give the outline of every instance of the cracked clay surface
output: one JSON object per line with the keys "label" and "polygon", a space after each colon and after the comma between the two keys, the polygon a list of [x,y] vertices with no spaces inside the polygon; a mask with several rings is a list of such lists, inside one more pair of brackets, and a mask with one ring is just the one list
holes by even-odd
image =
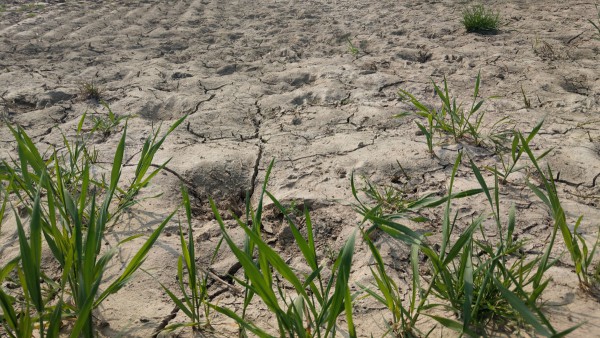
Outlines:
{"label": "cracked clay surface", "polygon": [[[208,208],[209,195],[227,215],[229,210],[241,216],[246,193],[256,202],[270,160],[276,161],[267,190],[286,204],[305,201],[310,208],[321,254],[339,249],[361,220],[353,210],[350,178],[353,172],[359,186],[364,176],[375,183],[400,188],[409,196],[446,192],[452,165],[459,149],[481,167],[498,162],[491,149],[437,139],[436,158],[430,158],[424,136],[417,133],[416,114],[394,119],[394,115],[414,109],[396,95],[400,87],[430,106],[439,106],[430,80],[441,83],[446,76],[452,94],[465,104],[470,104],[477,72],[481,72],[481,98],[495,97],[484,102],[484,133],[497,121],[505,119],[504,127],[529,132],[542,117],[546,121],[532,145],[537,152],[553,149],[544,160],[552,167],[569,220],[585,214],[582,230],[591,241],[598,230],[600,215],[600,43],[587,19],[594,19],[592,2],[570,1],[487,1],[502,14],[502,29],[495,35],[467,34],[460,23],[463,5],[457,1],[380,1],[352,0],[316,1],[241,0],[115,1],[49,1],[27,11],[19,10],[22,1],[8,1],[0,15],[0,114],[12,123],[21,125],[42,150],[62,143],[62,134],[72,137],[83,113],[106,117],[107,111],[100,103],[82,98],[82,83],[94,83],[114,113],[129,116],[125,176],[131,178],[142,141],[162,122],[165,128],[187,113],[187,120],[170,135],[153,163],[173,159],[146,191],[147,196],[162,195],[138,204],[106,235],[111,245],[136,233],[146,234],[180,204],[180,185],[185,184],[193,196],[195,241],[200,255],[198,264],[224,278],[240,272],[233,254],[222,248],[215,263],[207,266],[221,233]],[[148,337],[174,307],[157,282],[175,287],[179,246],[178,225],[169,224],[144,265],[152,277],[140,272],[125,289],[108,299],[97,314],[103,336]],[[547,310],[559,330],[587,320],[576,334],[595,337],[600,331],[598,302],[575,290],[576,278],[565,256],[565,263],[550,270],[554,279],[545,298],[552,306]],[[519,172],[502,188],[502,211],[515,203],[518,221],[514,236],[528,241],[527,249],[534,253],[542,249],[551,227],[549,213],[525,184],[527,172]],[[264,235],[296,269],[304,269],[282,220],[270,205],[265,217]],[[408,248],[382,237],[377,242],[401,287],[408,287]],[[381,306],[370,300],[359,301],[355,317],[358,332],[379,336],[386,330]],[[483,195],[455,202],[462,226],[481,213],[489,213]],[[366,246],[358,244],[350,283],[370,283],[370,256]],[[0,234],[0,264],[18,254],[14,225],[7,221]],[[100,162],[109,166],[122,126],[96,144]],[[220,306],[240,307],[240,298],[215,282],[210,289]],[[9,129],[3,124],[0,128],[0,155],[4,160],[17,153]],[[455,190],[478,187],[467,161],[459,168]],[[414,225],[439,237],[441,209],[428,211],[432,224]],[[235,324],[217,315],[213,322],[219,337],[236,333]],[[267,310],[256,305],[249,316],[264,327],[272,327]],[[123,246],[119,254],[123,263],[143,241],[139,238]],[[241,232],[230,215],[226,217],[232,236],[242,243]],[[170,323],[186,321],[181,312]],[[117,262],[109,271],[115,275],[121,267]],[[531,104],[525,107],[523,92]],[[493,223],[484,225],[494,232]]]}

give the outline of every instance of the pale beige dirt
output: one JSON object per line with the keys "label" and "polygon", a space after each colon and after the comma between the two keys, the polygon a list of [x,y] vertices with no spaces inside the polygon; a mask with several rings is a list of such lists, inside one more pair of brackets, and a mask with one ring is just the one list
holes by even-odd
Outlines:
{"label": "pale beige dirt", "polygon": [[[181,178],[194,195],[194,230],[201,266],[205,267],[221,233],[208,211],[207,196],[217,199],[221,208],[241,212],[245,191],[252,191],[256,201],[269,160],[277,159],[268,189],[284,202],[310,201],[317,240],[326,262],[327,252],[339,249],[361,220],[351,207],[350,175],[365,176],[377,183],[407,188],[414,197],[429,192],[445,194],[453,162],[460,148],[481,167],[498,161],[488,149],[450,142],[436,146],[437,159],[429,157],[424,137],[416,133],[415,116],[394,119],[392,115],[413,109],[395,94],[402,87],[427,104],[436,105],[431,78],[439,84],[446,75],[453,94],[468,105],[477,74],[481,72],[481,97],[499,96],[484,103],[486,127],[507,116],[509,126],[527,132],[544,116],[545,123],[533,146],[539,152],[554,148],[546,159],[560,179],[557,183],[571,222],[583,213],[582,230],[591,241],[598,230],[600,176],[600,42],[587,20],[596,17],[593,1],[485,1],[502,14],[502,27],[497,35],[467,34],[459,22],[465,1],[369,1],[365,0],[279,1],[192,0],[186,1],[49,1],[37,7],[22,7],[23,1],[5,1],[0,18],[0,111],[10,122],[21,125],[41,146],[60,144],[62,131],[71,137],[82,114],[107,114],[101,105],[81,98],[81,83],[94,81],[115,113],[129,116],[127,158],[134,156],[154,124],[169,124],[188,113],[187,121],[170,136],[154,163],[172,158],[167,171],[155,178],[146,195],[165,193],[159,198],[141,203],[110,229],[108,239],[111,244],[136,233],[148,233],[179,205]],[[96,314],[102,325],[102,336],[148,337],[174,306],[157,282],[174,287],[179,246],[177,222],[171,222],[143,266],[152,276],[140,272],[124,290],[110,297]],[[544,296],[549,314],[559,330],[586,321],[572,336],[587,337],[600,335],[598,301],[578,290],[574,269],[566,256],[548,273],[555,278]],[[502,189],[503,214],[513,202],[517,208],[516,238],[529,240],[526,247],[532,255],[543,250],[551,229],[549,213],[525,185],[525,172],[515,174]],[[366,300],[358,302],[355,314],[360,336],[381,335],[388,316],[379,304]],[[402,288],[408,287],[408,248],[380,235],[377,243]],[[303,266],[279,216],[268,212],[264,234],[296,268]],[[488,208],[482,196],[455,203],[463,226]],[[370,253],[359,243],[355,255],[352,282],[369,283]],[[7,221],[0,233],[1,262],[17,254],[14,228]],[[467,161],[460,169],[455,190],[478,187]],[[103,162],[110,162],[119,132],[95,145]],[[7,127],[0,127],[1,157],[15,156],[14,143]],[[212,268],[223,275],[236,261],[228,250],[222,250]],[[237,330],[233,322],[217,315],[213,320],[217,335],[230,336]],[[251,317],[265,328],[273,325],[263,307],[253,307]],[[123,245],[118,261],[125,262],[143,242],[143,238]],[[417,228],[438,233],[442,209],[427,212],[435,221]],[[239,299],[226,292],[214,299],[221,305],[239,306]],[[230,232],[241,242],[241,233],[229,216]],[[531,102],[531,108],[524,107],[521,87]],[[350,52],[348,38],[359,49],[356,55]],[[493,235],[495,227],[489,219],[484,225]],[[115,264],[109,273],[116,274],[121,265]],[[555,255],[559,255],[564,246],[560,240]],[[216,292],[222,287],[216,282],[210,292]],[[126,167],[125,174],[130,176],[135,167]],[[186,320],[180,315],[172,323]]]}

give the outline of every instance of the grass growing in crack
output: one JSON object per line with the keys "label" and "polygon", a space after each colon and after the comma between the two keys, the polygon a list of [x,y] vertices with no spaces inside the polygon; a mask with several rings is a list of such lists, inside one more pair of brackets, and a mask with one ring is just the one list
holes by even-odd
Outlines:
{"label": "grass growing in crack", "polygon": [[[352,314],[352,306],[355,295],[351,294],[348,282],[354,249],[355,235],[351,236],[339,252],[330,277],[325,277],[320,265],[314,240],[312,224],[308,210],[304,211],[306,219],[307,237],[302,236],[297,226],[285,213],[285,208],[276,198],[265,190],[273,163],[268,168],[256,211],[252,211],[248,201],[246,222],[236,218],[238,224],[245,234],[245,244],[241,247],[237,246],[228,233],[214,202],[211,199],[211,206],[222,231],[226,243],[241,263],[245,278],[235,280],[246,288],[243,310],[241,314],[224,307],[212,305],[217,311],[231,318],[237,322],[242,332],[247,331],[262,337],[271,337],[266,331],[258,327],[245,318],[245,312],[253,297],[257,295],[275,318],[280,336],[301,337],[326,337],[335,336],[338,330],[350,337],[356,337]],[[303,258],[312,271],[309,275],[299,275],[260,237],[263,200],[265,193],[284,215]],[[346,330],[339,328],[338,317],[345,313]],[[289,288],[293,289],[292,293],[285,292]]]}
{"label": "grass growing in crack", "polygon": [[[50,150],[43,155],[22,128],[8,125],[16,141],[18,158],[11,163],[3,162],[0,172],[4,196],[13,195],[17,205],[10,203],[16,218],[21,255],[0,269],[2,280],[12,273],[17,275],[21,289],[8,293],[0,289],[0,305],[3,313],[0,322],[6,335],[13,337],[29,337],[36,328],[40,337],[57,337],[62,326],[67,323],[71,337],[91,337],[95,335],[92,313],[107,297],[123,288],[140,267],[158,237],[174,213],[170,215],[157,227],[129,261],[121,272],[108,281],[103,274],[118,248],[102,249],[107,228],[125,208],[135,202],[133,198],[157,172],[147,175],[145,170],[138,170],[133,184],[126,188],[119,186],[127,131],[126,125],[114,154],[109,182],[99,181],[91,174],[93,164],[88,156],[84,156],[86,147],[71,144],[63,135],[67,154],[60,154],[55,150]],[[41,266],[41,253],[42,243],[48,247],[54,260],[60,268],[57,272]],[[18,208],[24,208],[30,216],[28,241]],[[146,168],[145,164],[151,162],[154,154],[145,149],[137,167]],[[125,239],[118,243],[117,247],[138,237],[137,235]],[[182,118],[172,128],[182,123]],[[103,198],[103,202],[97,203],[98,198]],[[101,291],[101,283],[107,283]],[[127,197],[116,196],[123,194]]]}
{"label": "grass growing in crack", "polygon": [[500,23],[500,18],[499,13],[495,13],[493,10],[489,9],[482,5],[475,5],[464,10],[462,14],[462,18],[461,22],[465,28],[467,32],[486,33],[493,33],[497,31]]}
{"label": "grass growing in crack", "polygon": [[[210,322],[210,314],[211,308],[209,304],[208,289],[208,273],[202,273],[196,266],[196,254],[192,226],[192,220],[191,205],[188,193],[186,189],[182,187],[182,195],[188,228],[188,241],[184,240],[184,232],[180,222],[179,226],[180,238],[182,253],[178,260],[177,278],[179,289],[182,295],[181,299],[176,296],[173,292],[161,283],[162,287],[180,310],[182,310],[191,321],[187,323],[175,324],[167,326],[164,331],[169,332],[182,327],[191,326],[195,332],[199,331],[212,329]],[[213,256],[213,261],[220,246],[220,242]],[[184,275],[184,269],[187,275],[187,279]],[[187,280],[187,284],[183,283]]]}
{"label": "grass growing in crack", "polygon": [[[499,210],[500,200],[498,175],[495,175],[495,185],[492,190],[488,187],[476,165],[471,161],[471,168],[482,189],[459,193],[452,193],[453,181],[462,159],[460,153],[452,170],[447,198],[438,198],[438,203],[429,204],[435,206],[445,203],[442,225],[442,238],[439,246],[428,242],[425,234],[419,233],[396,221],[403,218],[379,216],[379,205],[369,207],[359,201],[359,212],[374,225],[366,230],[366,235],[378,229],[411,247],[411,262],[413,266],[412,293],[406,306],[400,300],[398,294],[390,291],[396,287],[380,265],[377,252],[371,247],[376,263],[376,270],[372,270],[378,288],[369,288],[367,292],[390,310],[393,319],[391,328],[406,336],[414,334],[420,316],[424,315],[432,318],[443,326],[469,336],[485,335],[487,330],[526,324],[539,334],[545,336],[563,336],[575,330],[578,325],[561,332],[556,331],[540,309],[536,302],[550,281],[543,275],[556,261],[549,259],[556,235],[556,229],[543,254],[532,259],[518,255],[522,243],[513,241],[513,235],[516,224],[515,209],[510,208],[507,225],[503,226]],[[460,233],[455,241],[450,240],[458,228],[458,213],[452,214],[451,205],[453,198],[479,193],[485,194],[489,203],[499,239],[498,243],[491,243],[482,226],[485,217],[477,217]],[[420,252],[427,257],[431,267],[431,277],[419,277],[415,266],[415,257]],[[430,313],[433,308],[449,311],[455,315],[455,319]],[[479,228],[482,237],[477,240],[474,235]]]}

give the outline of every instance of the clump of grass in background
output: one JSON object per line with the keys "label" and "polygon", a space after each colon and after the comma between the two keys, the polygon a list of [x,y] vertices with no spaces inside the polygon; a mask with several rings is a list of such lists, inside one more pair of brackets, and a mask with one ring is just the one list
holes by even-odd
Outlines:
{"label": "clump of grass in background", "polygon": [[101,97],[101,92],[103,91],[99,88],[100,87],[93,82],[95,81],[90,81],[92,82],[85,82],[80,85],[80,95],[83,100],[89,100],[100,101]]}
{"label": "clump of grass in background", "polygon": [[499,13],[495,13],[493,10],[489,9],[482,5],[475,5],[471,7],[464,10],[462,14],[463,17],[461,22],[464,26],[467,32],[488,33],[493,33],[497,31],[499,26],[500,20]]}
{"label": "clump of grass in background", "polygon": [[[178,260],[177,278],[179,289],[182,295],[181,299],[176,296],[173,292],[161,283],[162,287],[176,305],[178,309],[182,310],[191,321],[187,323],[182,323],[169,325],[164,328],[164,332],[169,332],[182,327],[191,326],[194,332],[211,329],[210,318],[210,310],[208,290],[208,273],[200,271],[196,265],[196,252],[194,244],[192,224],[191,204],[187,190],[182,186],[182,195],[186,218],[188,227],[187,226],[188,242],[184,237],[184,231],[180,223],[179,228],[182,253]],[[213,256],[214,260],[222,242],[220,242],[217,247]],[[187,273],[187,278],[183,275]],[[187,284],[183,284],[187,280]]]}
{"label": "clump of grass in background", "polygon": [[[89,132],[92,133],[99,132],[104,140],[111,135],[116,129],[123,120],[127,120],[130,116],[126,115],[118,115],[114,113],[106,102],[100,101],[101,105],[105,107],[108,112],[107,116],[96,115],[92,116],[92,126]],[[82,121],[87,117],[87,112],[83,114]],[[78,131],[80,132],[82,126],[81,123],[78,127]]]}

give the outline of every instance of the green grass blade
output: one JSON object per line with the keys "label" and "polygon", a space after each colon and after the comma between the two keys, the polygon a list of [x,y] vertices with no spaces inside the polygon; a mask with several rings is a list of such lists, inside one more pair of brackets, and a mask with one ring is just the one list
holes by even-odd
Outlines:
{"label": "green grass blade", "polygon": [[118,292],[141,266],[150,250],[158,238],[162,231],[177,211],[176,210],[168,216],[149,237],[128,264],[123,272],[98,298],[94,303],[94,307],[96,307],[107,297],[111,294]]}
{"label": "green grass blade", "polygon": [[498,281],[497,278],[493,277],[493,281],[496,286],[502,295],[517,312],[522,316],[523,320],[533,327],[535,331],[544,336],[548,337],[552,335],[552,334],[538,319],[532,311],[528,308],[526,304],[513,293],[504,287],[501,282]]}
{"label": "green grass blade", "polygon": [[0,306],[2,310],[2,318],[8,327],[14,331],[18,333],[18,327],[19,319],[17,315],[13,306],[14,302],[14,299],[8,295],[0,288]]}
{"label": "green grass blade", "polygon": [[119,179],[120,179],[122,163],[124,154],[125,145],[127,129],[127,124],[126,124],[123,131],[121,138],[118,144],[116,149],[115,154],[113,161],[113,165],[111,173],[111,181],[110,183],[109,194],[113,193],[117,187]]}
{"label": "green grass blade", "polygon": [[350,291],[348,285],[354,250],[356,233],[356,229],[343,247],[335,264],[337,268],[335,287],[331,302],[331,306],[328,313],[328,318],[326,318],[327,324],[326,332],[331,332],[331,330],[335,324],[338,316],[345,308],[344,303],[346,299],[346,293]]}
{"label": "green grass blade", "polygon": [[245,319],[239,316],[234,312],[226,308],[218,306],[213,304],[208,305],[218,312],[223,314],[236,321],[240,326],[256,335],[261,338],[276,338],[270,335],[264,331],[260,329]]}
{"label": "green grass blade", "polygon": [[448,265],[453,259],[457,257],[460,252],[467,246],[472,237],[474,230],[480,225],[483,220],[484,216],[483,215],[475,219],[467,229],[463,232],[459,238],[455,243],[450,250],[448,254],[444,259],[443,264]]}
{"label": "green grass blade", "polygon": [[463,331],[468,331],[469,327],[472,317],[472,307],[473,303],[474,289],[472,257],[472,239],[470,238],[469,242],[465,246],[464,256],[465,258],[465,264],[461,266],[463,266],[464,271],[462,272],[463,276],[464,288],[463,286],[465,299],[463,306]]}

